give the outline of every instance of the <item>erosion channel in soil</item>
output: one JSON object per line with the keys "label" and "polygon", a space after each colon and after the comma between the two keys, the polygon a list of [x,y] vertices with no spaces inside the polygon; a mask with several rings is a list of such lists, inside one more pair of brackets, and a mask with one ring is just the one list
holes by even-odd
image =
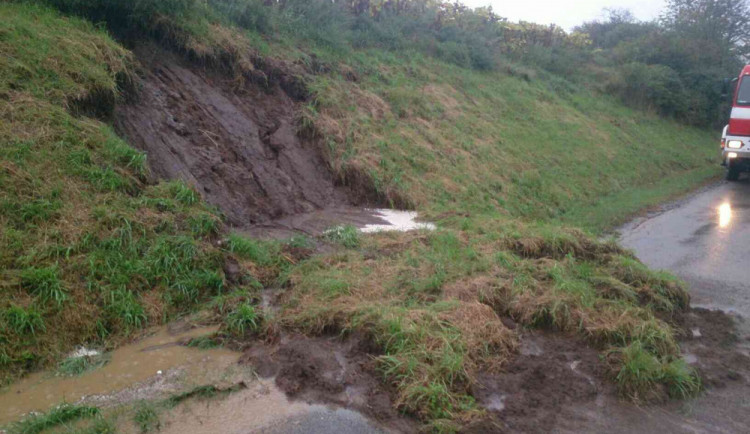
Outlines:
{"label": "erosion channel in soil", "polygon": [[145,151],[153,174],[162,179],[182,179],[197,189],[207,201],[223,211],[231,225],[243,227],[263,223],[285,216],[349,204],[352,195],[336,184],[327,164],[313,141],[301,138],[297,133],[296,104],[307,96],[301,80],[277,67],[267,66],[268,73],[257,71],[265,83],[257,85],[258,77],[250,77],[247,84],[239,87],[227,75],[202,69],[162,49],[149,45],[136,47],[134,52],[141,65],[134,98],[115,108],[115,124],[118,131],[133,145]]}

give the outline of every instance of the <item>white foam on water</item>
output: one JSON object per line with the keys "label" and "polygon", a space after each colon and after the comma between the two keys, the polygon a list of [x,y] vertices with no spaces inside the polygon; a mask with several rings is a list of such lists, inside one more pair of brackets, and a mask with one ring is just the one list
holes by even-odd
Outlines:
{"label": "white foam on water", "polygon": [[432,223],[426,222],[416,222],[418,216],[417,212],[411,211],[406,211],[387,209],[376,209],[372,210],[374,215],[388,222],[387,224],[368,224],[359,230],[364,233],[371,233],[385,231],[399,231],[403,232],[422,229],[427,230],[435,230],[436,226]]}
{"label": "white foam on water", "polygon": [[93,349],[89,349],[85,347],[80,347],[68,355],[68,359],[69,358],[90,357],[99,355],[102,354],[98,351]]}

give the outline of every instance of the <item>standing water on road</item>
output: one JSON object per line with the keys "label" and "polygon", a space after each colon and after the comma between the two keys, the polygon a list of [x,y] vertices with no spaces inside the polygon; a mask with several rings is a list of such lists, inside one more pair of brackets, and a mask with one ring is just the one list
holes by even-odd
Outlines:
{"label": "standing water on road", "polygon": [[735,311],[750,318],[750,293],[747,289],[750,273],[746,264],[750,242],[750,182],[739,182],[722,184],[697,194],[653,217],[638,220],[620,229],[621,241],[624,246],[634,250],[640,260],[653,268],[668,270],[690,284],[693,305],[716,308],[728,311]]}

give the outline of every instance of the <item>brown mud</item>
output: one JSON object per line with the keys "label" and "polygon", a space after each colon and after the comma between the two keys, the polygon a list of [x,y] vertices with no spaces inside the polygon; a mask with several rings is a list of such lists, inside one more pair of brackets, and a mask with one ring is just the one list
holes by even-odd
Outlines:
{"label": "brown mud", "polygon": [[551,432],[556,426],[564,408],[586,402],[596,401],[600,393],[611,393],[612,388],[606,385],[606,368],[599,358],[599,352],[572,336],[559,336],[551,332],[522,332],[520,354],[508,363],[500,374],[479,374],[473,393],[479,404],[488,410],[491,418],[480,425],[485,430],[500,432]]}
{"label": "brown mud", "polygon": [[[526,433],[633,432],[675,433],[684,432],[713,432],[711,426],[733,427],[716,432],[743,432],[750,422],[750,416],[721,408],[729,400],[748,401],[746,393],[750,376],[750,359],[746,353],[746,339],[739,336],[732,319],[722,312],[694,309],[679,320],[682,337],[681,344],[689,363],[701,372],[706,390],[695,400],[679,401],[675,400],[640,406],[623,399],[617,393],[613,375],[598,349],[591,347],[579,337],[544,331],[522,331],[519,353],[498,373],[480,373],[472,392],[478,403],[486,412],[486,416],[464,427],[465,432]],[[378,353],[364,340],[353,338],[289,336],[274,344],[255,344],[245,351],[240,363],[252,365],[261,377],[273,379],[276,386],[295,402],[322,403],[355,410],[377,421],[389,430],[412,433],[420,428],[418,422],[398,413],[394,408],[394,393],[376,373],[373,358]],[[711,411],[691,413],[693,404],[697,400],[716,400]]]}
{"label": "brown mud", "polygon": [[296,103],[305,96],[298,81],[292,80],[277,68],[275,80],[268,80],[264,86],[252,84],[239,87],[228,76],[200,68],[173,54],[152,45],[143,45],[133,50],[142,67],[135,97],[116,107],[114,114],[116,129],[133,145],[146,152],[152,173],[163,179],[182,179],[197,189],[206,201],[220,208],[232,225],[244,227],[290,215],[352,203],[345,189],[337,186],[328,165],[314,141],[302,138],[297,134]]}
{"label": "brown mud", "polygon": [[[336,409],[325,406],[289,400],[283,391],[276,387],[272,380],[253,380],[243,389],[220,398],[186,400],[174,408],[159,414],[158,433],[193,434],[236,433],[241,434],[255,433],[288,434],[298,432],[307,434],[320,433],[345,432],[375,434],[383,431],[357,413],[342,409]],[[136,424],[129,420],[118,426],[118,432],[138,434],[142,432]],[[326,420],[330,423],[322,429],[310,430],[310,419],[315,421]]]}
{"label": "brown mud", "polygon": [[[489,411],[490,417],[466,428],[470,432],[577,433],[588,432],[628,433],[637,432],[653,433],[714,432],[738,433],[747,431],[750,426],[750,401],[748,397],[750,382],[750,359],[747,353],[747,337],[741,337],[732,318],[722,312],[702,309],[693,309],[678,321],[682,336],[680,344],[688,362],[700,372],[705,389],[700,396],[691,400],[668,400],[659,404],[639,406],[619,398],[613,376],[597,351],[575,337],[536,331],[522,333],[520,354],[506,366],[501,374],[480,375],[474,393],[479,403]],[[737,405],[746,407],[747,411],[737,411]]]}
{"label": "brown mud", "polygon": [[393,398],[395,392],[382,382],[382,376],[377,374],[373,357],[375,353],[365,340],[354,337],[343,339],[336,337],[318,337],[314,338],[296,335],[283,337],[275,344],[256,343],[244,352],[240,362],[252,365],[261,378],[273,378],[276,386],[291,399],[311,403],[321,403],[343,407],[357,411],[376,421],[389,431],[404,432],[416,432],[419,426],[416,420],[401,415],[395,408]]}
{"label": "brown mud", "polygon": [[243,229],[243,233],[256,238],[284,238],[292,236],[298,233],[302,233],[312,236],[318,236],[331,227],[339,225],[351,225],[361,228],[371,225],[386,225],[388,221],[378,216],[374,210],[350,206],[338,206],[307,212],[284,216],[266,224],[259,224]]}

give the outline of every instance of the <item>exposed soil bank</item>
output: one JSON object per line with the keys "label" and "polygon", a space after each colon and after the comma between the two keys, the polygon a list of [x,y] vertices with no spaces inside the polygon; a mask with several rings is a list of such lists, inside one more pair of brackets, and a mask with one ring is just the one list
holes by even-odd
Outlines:
{"label": "exposed soil bank", "polygon": [[345,191],[336,186],[327,164],[313,142],[302,139],[297,135],[295,121],[295,100],[300,98],[299,86],[284,86],[286,76],[268,81],[268,88],[249,84],[237,90],[236,84],[220,74],[203,71],[165,50],[147,44],[133,50],[142,66],[139,90],[134,101],[118,105],[115,110],[115,126],[132,144],[148,153],[149,165],[156,176],[167,179],[182,179],[195,187],[208,202],[219,207],[234,226],[245,226],[266,222],[280,217],[348,203]]}

